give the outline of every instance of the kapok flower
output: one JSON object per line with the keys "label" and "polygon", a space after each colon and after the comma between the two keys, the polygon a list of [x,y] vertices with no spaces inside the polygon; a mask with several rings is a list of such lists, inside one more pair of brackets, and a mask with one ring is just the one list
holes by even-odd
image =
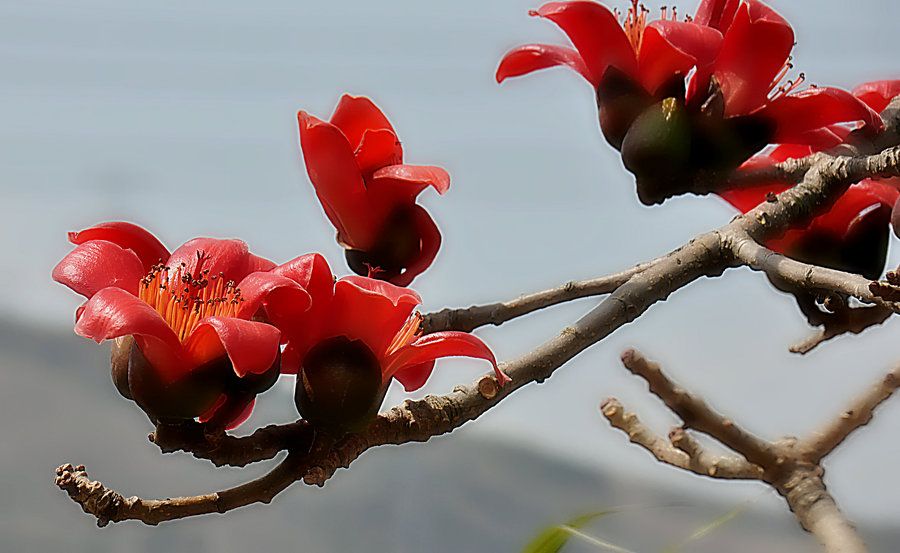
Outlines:
{"label": "kapok flower", "polygon": [[[817,86],[795,93],[804,76],[782,83],[790,71],[789,55],[795,38],[789,22],[757,0],[703,0],[691,22],[655,21],[647,25],[643,9],[640,15],[635,1],[621,28],[607,8],[590,2],[547,3],[538,13],[562,26],[578,50],[530,45],[509,52],[498,69],[498,80],[553,65],[566,65],[582,73],[597,89],[601,128],[609,142],[622,151],[623,165],[635,174],[639,199],[646,204],[660,203],[671,196],[691,191],[706,192],[718,174],[730,172],[768,144],[808,144],[821,129],[837,123],[862,121],[868,128],[879,129],[882,123],[873,110],[844,90]],[[621,35],[631,44],[639,43],[635,66],[629,60]],[[641,68],[643,59],[658,59],[658,74]],[[685,79],[690,68],[696,69],[685,91]],[[646,79],[651,74],[668,75],[668,79]],[[657,34],[665,37],[667,41],[647,40]],[[597,79],[598,69],[586,70],[588,64],[605,72]],[[647,34],[654,24],[658,33]]]}
{"label": "kapok flower", "polygon": [[[897,179],[866,179],[850,186],[835,202],[828,211],[816,217],[805,227],[788,230],[782,237],[770,240],[766,244],[770,249],[805,262],[862,275],[874,280],[882,274],[885,264],[893,209],[900,195]],[[807,135],[810,144],[781,145],[765,155],[755,156],[744,165],[757,167],[770,165],[794,158],[801,158],[823,149],[835,147],[846,139],[853,129],[850,125],[830,125]],[[764,183],[760,185],[724,191],[719,193],[726,201],[745,213],[765,201],[767,195],[783,192],[789,185],[782,183]],[[892,98],[900,93],[900,79],[865,83],[853,89],[853,95],[875,112],[883,111]]]}
{"label": "kapok flower", "polygon": [[286,344],[282,359],[282,372],[298,374],[295,399],[300,414],[312,424],[336,434],[359,431],[374,419],[391,379],[397,379],[408,392],[420,388],[430,376],[437,357],[462,356],[485,359],[493,365],[497,379],[502,384],[510,379],[498,367],[493,353],[480,339],[469,333],[450,331],[422,335],[420,315],[413,310],[422,301],[416,292],[381,281],[353,275],[335,281],[325,260],[319,254],[309,254],[275,268],[272,272],[295,280],[312,295],[312,306],[308,312],[273,319],[285,336]]}
{"label": "kapok flower", "polygon": [[567,66],[580,74],[596,89],[601,129],[609,142],[619,149],[627,129],[637,115],[656,101],[684,89],[684,79],[693,67],[708,65],[718,52],[722,42],[722,34],[713,28],[677,21],[675,8],[670,13],[663,7],[660,19],[647,21],[648,10],[634,0],[621,23],[616,13],[602,4],[586,1],[552,2],[529,14],[552,20],[567,34],[574,47],[543,44],[529,44],[515,48],[505,54],[496,72],[497,82],[556,65]]}
{"label": "kapok flower", "polygon": [[419,193],[430,186],[442,195],[449,187],[449,174],[442,167],[402,165],[402,146],[393,128],[382,112],[368,98],[343,95],[329,123],[322,121],[304,111],[298,113],[301,147],[310,179],[327,216],[337,230],[337,239],[345,248],[348,265],[354,272],[405,286],[430,265],[437,253],[441,240],[440,232],[427,212],[414,202]]}
{"label": "kapok flower", "polygon": [[52,278],[89,299],[76,313],[75,333],[99,342],[115,338],[112,368],[114,384],[125,397],[132,399],[154,420],[182,419],[198,417],[216,426],[236,426],[248,416],[256,394],[270,387],[279,376],[280,331],[271,325],[250,318],[265,317],[267,311],[304,310],[310,306],[309,294],[293,281],[267,272],[276,264],[249,253],[246,243],[239,240],[193,239],[170,254],[154,235],[134,224],[112,221],[69,235],[69,240],[77,246],[53,270]]}

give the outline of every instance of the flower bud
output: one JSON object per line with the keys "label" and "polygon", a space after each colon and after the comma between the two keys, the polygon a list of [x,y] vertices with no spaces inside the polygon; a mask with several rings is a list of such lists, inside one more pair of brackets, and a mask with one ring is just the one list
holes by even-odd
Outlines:
{"label": "flower bud", "polygon": [[343,335],[322,341],[311,349],[305,358],[298,374],[295,395],[295,400],[299,413],[313,425],[335,435],[361,431],[369,425],[376,415],[386,392],[386,386],[382,386],[382,376],[379,361],[366,344],[359,340],[351,340]]}

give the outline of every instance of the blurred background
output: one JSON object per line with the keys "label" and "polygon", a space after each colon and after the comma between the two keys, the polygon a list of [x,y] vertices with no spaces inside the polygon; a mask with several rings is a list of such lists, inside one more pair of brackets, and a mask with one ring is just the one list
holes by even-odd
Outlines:
{"label": "blurred background", "polygon": [[[73,335],[73,313],[82,298],[50,280],[50,269],[71,249],[65,234],[107,220],[129,220],[147,227],[172,249],[194,236],[241,237],[255,253],[282,262],[311,251],[322,252],[339,275],[346,274],[343,256],[308,182],[298,145],[296,113],[300,108],[326,120],[343,93],[369,96],[385,111],[404,143],[406,163],[444,166],[451,174],[451,190],[442,198],[428,190],[419,198],[443,231],[444,242],[434,266],[413,283],[424,299],[423,311],[495,301],[617,271],[667,253],[697,234],[727,223],[734,211],[718,198],[680,197],[650,209],[638,204],[632,178],[599,133],[591,88],[573,72],[557,68],[497,85],[492,73],[508,48],[530,42],[566,43],[555,25],[526,15],[540,3],[524,0],[436,2],[123,0],[0,1],[0,122],[3,256],[0,260],[0,414],[0,551],[88,551],[401,551],[517,551],[543,528],[591,511],[626,505],[636,507],[598,520],[588,532],[633,550],[658,551],[749,502],[736,518],[684,550],[816,551],[814,540],[802,534],[783,501],[761,485],[705,480],[659,464],[607,425],[597,405],[614,395],[663,435],[676,421],[617,360],[624,348],[635,347],[663,365],[673,378],[761,437],[805,436],[900,360],[895,319],[857,336],[837,338],[801,358],[787,348],[811,334],[791,297],[775,292],[763,276],[741,268],[694,283],[566,365],[544,384],[527,386],[479,420],[431,443],[373,449],[319,490],[295,484],[271,504],[149,528],[133,521],[101,529],[52,484],[53,470],[62,463],[86,464],[90,475],[126,496],[154,498],[212,492],[249,480],[267,469],[221,470],[184,454],[162,455],[145,437],[152,428],[140,410],[117,395],[108,377],[108,348]],[[889,0],[770,2],[795,28],[794,70],[812,83],[850,88],[865,81],[900,77],[896,23],[900,7]],[[899,484],[893,474],[900,461],[900,401],[892,402],[826,461],[826,481],[839,504],[876,550],[891,551],[900,538]],[[501,359],[512,359],[551,337],[598,302],[588,298],[477,332]],[[257,412],[240,430],[296,419],[288,378],[257,400]],[[444,393],[488,370],[481,361],[446,360],[416,397]],[[390,390],[386,407],[406,398],[400,387]],[[900,256],[893,242],[889,267],[896,267]]]}

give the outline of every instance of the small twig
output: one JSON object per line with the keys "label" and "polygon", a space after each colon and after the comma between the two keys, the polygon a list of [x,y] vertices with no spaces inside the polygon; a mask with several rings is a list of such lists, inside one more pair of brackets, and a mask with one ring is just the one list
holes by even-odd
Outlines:
{"label": "small twig", "polygon": [[866,394],[852,401],[850,405],[836,418],[808,438],[797,445],[803,457],[811,462],[816,463],[826,456],[845,440],[853,431],[865,425],[872,419],[874,410],[894,393],[900,385],[900,364],[870,388]]}
{"label": "small twig", "polygon": [[629,371],[647,381],[650,391],[657,396],[675,413],[681,418],[686,427],[693,428],[715,438],[731,449],[741,454],[753,463],[765,467],[777,466],[782,463],[782,454],[771,444],[746,432],[734,424],[731,420],[721,416],[708,407],[705,402],[675,385],[664,375],[657,364],[648,361],[640,354],[633,350],[627,350],[622,356],[622,362]]}
{"label": "small twig", "polygon": [[871,327],[879,325],[886,321],[893,313],[893,309],[876,305],[877,306],[853,307],[846,307],[825,320],[823,327],[820,331],[801,342],[790,347],[790,351],[794,353],[805,354],[811,351],[820,344],[833,338],[847,333],[858,334]]}
{"label": "small twig", "polygon": [[634,413],[626,411],[619,401],[611,398],[602,403],[601,411],[613,427],[618,428],[628,435],[630,441],[646,449],[659,461],[702,476],[729,479],[761,479],[762,470],[741,457],[716,457],[702,450],[696,442],[686,443],[687,438],[682,428],[682,433],[670,435],[672,441],[666,441],[643,425]]}
{"label": "small twig", "polygon": [[561,286],[539,292],[523,295],[513,300],[482,305],[476,305],[465,308],[446,308],[440,311],[423,315],[423,329],[425,334],[439,331],[452,330],[470,332],[476,328],[490,324],[499,326],[511,320],[538,310],[577,299],[611,293],[633,276],[651,267],[656,262],[652,261],[618,273],[593,279],[578,281],[571,281]]}

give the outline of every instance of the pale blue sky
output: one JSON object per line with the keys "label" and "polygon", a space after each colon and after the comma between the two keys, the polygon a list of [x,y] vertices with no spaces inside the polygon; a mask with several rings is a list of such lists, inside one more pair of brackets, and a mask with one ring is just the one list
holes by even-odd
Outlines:
{"label": "pale blue sky", "polygon": [[[429,190],[420,197],[443,231],[444,245],[434,266],[415,282],[428,310],[505,299],[577,279],[615,272],[661,254],[730,219],[732,211],[716,198],[681,197],[651,209],[638,204],[631,178],[598,132],[591,89],[577,76],[559,68],[497,85],[492,74],[505,50],[527,42],[565,42],[563,34],[551,23],[526,16],[539,3],[526,0],[434,2],[170,1],[7,1],[0,2],[0,185],[4,196],[2,230],[7,254],[0,263],[0,315],[55,328],[70,327],[78,297],[49,279],[51,267],[69,250],[64,233],[104,220],[127,219],[147,226],[172,248],[197,235],[243,238],[259,254],[281,261],[312,251],[323,252],[340,275],[346,271],[331,228],[315,201],[298,151],[295,113],[301,108],[325,119],[343,93],[369,96],[388,114],[404,144],[407,163],[442,165],[451,172],[451,190],[441,199]],[[664,432],[673,421],[617,363],[619,352],[632,345],[661,362],[682,383],[765,438],[806,432],[840,409],[851,391],[864,389],[899,358],[896,320],[856,338],[843,338],[801,359],[786,349],[809,333],[791,299],[774,292],[761,275],[733,269],[720,279],[698,281],[566,366],[544,385],[526,387],[466,431],[509,436],[577,459],[679,486],[698,486],[733,498],[754,497],[761,487],[702,481],[661,466],[609,429],[596,410],[603,397],[616,395]],[[771,2],[795,25],[795,66],[813,83],[850,87],[867,80],[898,77],[897,4],[888,0],[830,1]],[[900,459],[900,408],[895,402],[828,462],[829,484],[851,517],[895,520],[897,486],[885,485]],[[513,358],[552,335],[594,304],[589,300],[480,333],[503,359]],[[417,395],[445,392],[486,370],[474,360],[442,363],[430,383]],[[393,389],[386,401],[398,403],[404,395]]]}

